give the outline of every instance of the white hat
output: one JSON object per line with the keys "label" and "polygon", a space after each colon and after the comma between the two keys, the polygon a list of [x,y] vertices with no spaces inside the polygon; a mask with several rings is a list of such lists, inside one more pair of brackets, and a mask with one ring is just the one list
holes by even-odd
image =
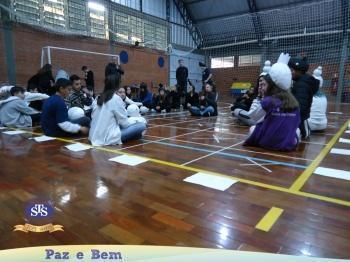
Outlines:
{"label": "white hat", "polygon": [[323,85],[322,70],[322,66],[318,66],[313,72],[313,77],[316,79],[320,81],[319,89],[320,87],[321,89]]}
{"label": "white hat", "polygon": [[132,105],[129,105],[127,109],[127,113],[129,117],[139,117],[140,115],[139,111],[140,113],[140,111],[138,106],[134,104],[130,104]]}
{"label": "white hat", "polygon": [[83,109],[78,107],[73,107],[68,110],[68,116],[70,120],[75,120],[80,118],[84,116],[85,114]]}
{"label": "white hat", "polygon": [[290,59],[290,55],[287,53],[281,53],[277,62],[277,63],[273,64],[269,72],[269,74],[273,82],[280,88],[284,90],[289,90],[291,86],[292,82],[292,76],[291,71],[288,65],[288,63]]}
{"label": "white hat", "polygon": [[264,64],[263,71],[260,75],[260,76],[264,76],[268,74],[271,68],[271,62],[268,60],[266,60]]}

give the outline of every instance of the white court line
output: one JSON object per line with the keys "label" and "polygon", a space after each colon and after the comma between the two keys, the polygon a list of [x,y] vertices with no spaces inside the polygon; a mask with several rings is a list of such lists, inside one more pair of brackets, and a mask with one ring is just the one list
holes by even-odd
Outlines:
{"label": "white court line", "polygon": [[270,173],[271,173],[273,172],[269,169],[265,167],[260,164],[249,158],[247,158],[247,160],[253,163],[258,166],[259,166],[263,169]]}
{"label": "white court line", "polygon": [[[261,152],[249,150],[238,148],[232,148],[232,150],[246,152],[252,153],[256,154],[256,153],[264,155],[277,157],[284,158],[299,160],[308,161],[313,161],[313,159],[309,159],[297,157],[289,156],[282,155],[264,152]],[[187,143],[192,144],[206,146],[216,148],[223,148],[225,147],[217,145],[202,143],[200,143],[192,141],[187,141],[179,139],[168,139],[177,142]],[[144,135],[148,137],[161,138],[165,138],[163,137],[155,136],[151,135]],[[236,139],[240,139],[238,138],[233,138]]]}
{"label": "white court line", "polygon": [[[154,125],[148,128],[148,129],[156,127],[162,127],[164,126],[170,128],[176,128],[190,130],[199,130],[194,128],[189,128],[173,126],[169,124],[163,125],[159,125],[151,124],[149,125]],[[206,131],[209,133],[219,133],[233,135],[237,136],[241,136],[245,137],[248,135],[246,134],[235,133],[227,132],[222,132],[215,130],[213,131]],[[323,146],[327,145],[325,143],[313,142],[304,141],[300,141],[299,143],[304,144],[308,144],[321,145]],[[215,127],[215,126],[211,128],[219,129],[221,128]],[[191,138],[194,139],[198,139],[196,138]],[[248,134],[248,130],[247,128],[247,132]],[[237,127],[239,127],[238,125]],[[220,139],[222,139],[221,137]]]}
{"label": "white court line", "polygon": [[188,120],[174,123],[164,124],[152,126],[151,128],[157,127],[170,126],[174,124],[178,124],[183,123],[193,122],[201,120],[203,120],[203,118],[198,118],[196,119]]}
{"label": "white court line", "polygon": [[210,156],[218,153],[233,147],[243,143],[245,141],[241,141],[235,144],[221,149],[217,151],[215,151],[211,153],[195,159],[182,164],[180,165],[183,166],[184,166],[197,161],[208,157]]}
{"label": "white court line", "polygon": [[212,129],[212,127],[204,129],[200,130],[197,130],[192,132],[179,135],[165,138],[163,138],[159,140],[151,141],[144,143],[139,144],[127,147],[123,147],[123,148],[117,150],[122,150],[136,147],[141,146],[148,144],[155,143],[155,142],[159,142],[170,139],[174,138],[188,135],[193,134],[200,132],[205,131],[209,129]]}
{"label": "white court line", "polygon": [[221,143],[220,142],[219,138],[215,135],[213,133],[213,137],[214,139],[217,143]]}
{"label": "white court line", "polygon": [[[259,165],[263,166],[272,165],[279,165],[276,163],[265,163],[263,164],[259,164]],[[254,163],[253,163],[251,164],[240,164],[240,166],[251,166],[258,165]]]}

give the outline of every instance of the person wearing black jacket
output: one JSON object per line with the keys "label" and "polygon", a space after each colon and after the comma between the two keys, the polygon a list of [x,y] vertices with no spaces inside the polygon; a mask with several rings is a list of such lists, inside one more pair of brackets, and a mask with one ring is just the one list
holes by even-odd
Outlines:
{"label": "person wearing black jacket", "polygon": [[217,116],[218,113],[217,110],[216,92],[213,91],[213,86],[209,84],[206,84],[205,88],[205,92],[199,96],[199,103],[200,107],[192,106],[189,110],[192,116]]}
{"label": "person wearing black jacket", "polygon": [[199,105],[199,97],[198,92],[197,94],[194,86],[190,84],[190,93],[189,91],[186,95],[186,98],[184,106],[184,109],[188,109],[194,106],[198,107]]}
{"label": "person wearing black jacket", "polygon": [[306,73],[309,69],[309,65],[305,57],[303,58],[291,58],[288,64],[291,69],[292,73],[292,77],[294,81],[291,91],[297,100],[299,104],[300,110],[300,116],[301,122],[299,127],[302,139],[307,139],[310,134],[310,129],[306,120],[310,117],[310,113],[313,97],[318,91],[319,87],[319,81],[312,76]]}
{"label": "person wearing black jacket", "polygon": [[180,97],[182,97],[184,96],[187,89],[188,70],[188,68],[184,66],[184,62],[182,58],[178,60],[179,66],[176,71],[177,87],[177,91]]}
{"label": "person wearing black jacket", "polygon": [[93,94],[95,93],[94,90],[94,76],[93,71],[87,68],[87,66],[82,66],[82,68],[81,68],[85,75],[84,76],[85,83],[86,87],[88,90],[93,92]]}
{"label": "person wearing black jacket", "polygon": [[124,75],[124,71],[118,63],[117,65],[114,57],[113,60],[109,63],[106,65],[105,70],[105,76],[107,79],[107,76],[112,75],[117,75],[119,73],[120,75]]}
{"label": "person wearing black jacket", "polygon": [[165,90],[163,87],[159,87],[158,94],[154,99],[153,102],[153,108],[156,112],[160,113],[161,112],[165,112],[169,113],[171,110],[171,106],[168,97],[165,92]]}
{"label": "person wearing black jacket", "polygon": [[33,89],[37,88],[38,92],[47,94],[48,95],[52,95],[56,92],[53,86],[55,81],[54,80],[52,72],[52,66],[49,64],[45,64],[37,73],[28,80],[27,87],[28,88],[33,90]]}

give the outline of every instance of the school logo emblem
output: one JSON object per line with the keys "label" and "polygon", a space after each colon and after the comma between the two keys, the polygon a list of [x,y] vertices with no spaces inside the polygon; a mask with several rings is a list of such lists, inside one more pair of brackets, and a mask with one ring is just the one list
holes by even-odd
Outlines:
{"label": "school logo emblem", "polygon": [[[41,201],[34,202],[28,203],[25,209],[25,215],[26,219],[32,223],[38,224],[36,223],[48,222],[53,216],[54,212],[54,208],[50,203]],[[47,223],[43,225],[35,225],[28,223],[23,224],[25,225],[15,225],[13,231],[21,231],[26,233],[31,232],[39,233],[48,231],[50,233],[57,231],[64,231],[62,225],[55,225],[51,223]]]}

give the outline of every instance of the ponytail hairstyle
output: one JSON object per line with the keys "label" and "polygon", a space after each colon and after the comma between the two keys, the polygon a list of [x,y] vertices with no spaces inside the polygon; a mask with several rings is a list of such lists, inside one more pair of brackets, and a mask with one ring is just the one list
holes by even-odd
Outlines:
{"label": "ponytail hairstyle", "polygon": [[111,74],[113,75],[108,75],[105,80],[105,84],[103,92],[97,99],[97,104],[98,106],[102,106],[103,104],[108,102],[118,90],[120,85],[121,79],[119,74]]}
{"label": "ponytail hairstyle", "polygon": [[279,99],[282,103],[281,107],[280,108],[282,112],[292,112],[298,108],[299,108],[299,104],[295,97],[293,95],[289,90],[284,90],[278,87],[272,80],[270,76],[271,75],[265,75],[264,78],[268,85],[265,95],[266,96],[270,96]]}

